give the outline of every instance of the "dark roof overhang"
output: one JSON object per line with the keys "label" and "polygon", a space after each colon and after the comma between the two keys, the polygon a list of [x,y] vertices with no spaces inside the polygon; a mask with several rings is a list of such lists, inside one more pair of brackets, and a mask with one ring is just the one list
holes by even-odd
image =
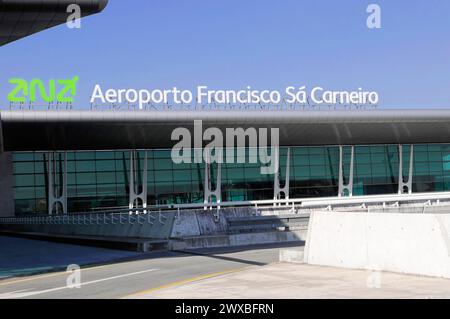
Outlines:
{"label": "dark roof overhang", "polygon": [[79,5],[81,12],[81,17],[84,17],[101,12],[106,6],[109,0],[0,0],[0,46],[4,45],[46,29],[65,23],[71,13],[67,13],[68,6],[72,4]]}
{"label": "dark roof overhang", "polygon": [[189,129],[193,137],[194,120],[203,120],[203,129],[214,127],[220,128],[225,135],[225,128],[279,128],[280,136],[280,145],[287,146],[391,144],[450,143],[450,110],[409,110],[310,111],[87,111],[1,111],[0,116],[1,122],[0,143],[5,151],[85,150],[145,149],[171,148],[176,142],[171,140],[172,131],[176,128],[183,127]]}

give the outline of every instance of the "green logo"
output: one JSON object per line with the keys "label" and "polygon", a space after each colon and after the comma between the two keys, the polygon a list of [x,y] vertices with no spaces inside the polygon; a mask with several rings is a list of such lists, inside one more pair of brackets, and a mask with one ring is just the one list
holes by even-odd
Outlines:
{"label": "green logo", "polygon": [[76,94],[76,85],[80,77],[76,76],[71,79],[53,80],[54,79],[48,81],[48,86],[46,89],[44,82],[39,79],[33,79],[28,83],[25,79],[16,78],[10,79],[9,83],[15,86],[8,95],[8,101],[15,103],[34,102],[41,100],[49,103],[53,102],[68,103],[72,103]]}

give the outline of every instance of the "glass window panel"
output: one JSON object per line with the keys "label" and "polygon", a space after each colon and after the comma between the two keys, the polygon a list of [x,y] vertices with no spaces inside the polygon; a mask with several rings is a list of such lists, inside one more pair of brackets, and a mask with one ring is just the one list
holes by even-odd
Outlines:
{"label": "glass window panel", "polygon": [[308,166],[310,162],[309,156],[307,155],[295,155],[293,158],[292,164],[295,166]]}
{"label": "glass window panel", "polygon": [[111,184],[116,182],[116,174],[113,172],[101,172],[97,173],[97,183],[100,184]]}
{"label": "glass window panel", "polygon": [[442,146],[440,145],[428,145],[428,152],[439,152],[440,154]]}
{"label": "glass window panel", "polygon": [[97,160],[96,163],[96,170],[99,172],[114,172],[116,167],[115,164],[116,164],[114,160]]}
{"label": "glass window panel", "polygon": [[47,196],[45,187],[36,187],[35,190],[35,197],[41,199],[45,199],[46,197]]}
{"label": "glass window panel", "polygon": [[45,166],[43,161],[37,161],[35,162],[34,163],[34,172],[37,173],[45,173]]}
{"label": "glass window panel", "polygon": [[67,184],[70,185],[76,185],[76,174],[74,173],[68,173],[67,176]]}
{"label": "glass window panel", "polygon": [[97,185],[97,195],[116,195],[117,191],[116,186],[115,184],[100,184],[102,185]]}
{"label": "glass window panel", "polygon": [[326,176],[325,170],[323,166],[311,166],[310,168],[310,172],[311,178],[322,178]]}
{"label": "glass window panel", "polygon": [[383,146],[370,146],[370,153],[373,154],[384,154],[385,152],[385,147]]}
{"label": "glass window panel", "polygon": [[30,174],[34,173],[34,163],[32,162],[16,162],[18,163],[14,163],[14,174]]}
{"label": "glass window panel", "polygon": [[382,165],[373,165],[372,168],[372,176],[386,176],[386,166]]}
{"label": "glass window panel", "polygon": [[386,154],[384,153],[372,153],[371,156],[371,163],[374,164],[383,164],[386,160]]}
{"label": "glass window panel", "polygon": [[367,164],[358,164],[356,165],[355,166],[355,171],[357,176],[364,177],[372,176],[372,169],[371,165]]}
{"label": "glass window panel", "polygon": [[355,148],[355,155],[359,155],[357,154],[364,155],[368,155],[372,152],[370,152],[370,147],[368,146],[358,146],[356,147]]}
{"label": "glass window panel", "polygon": [[42,174],[36,174],[35,176],[34,174],[35,184],[37,186],[44,186],[46,185],[46,181],[47,179],[46,175]]}
{"label": "glass window panel", "polygon": [[97,195],[96,185],[79,185],[81,184],[77,185],[77,196],[88,196],[92,197]]}
{"label": "glass window panel", "polygon": [[76,162],[74,161],[68,161],[67,164],[67,171],[68,173],[72,173],[76,172]]}
{"label": "glass window panel", "polygon": [[293,148],[292,151],[291,151],[294,156],[308,156],[309,153],[307,148],[301,147],[296,147],[298,148]]}
{"label": "glass window panel", "polygon": [[95,174],[87,173],[77,173],[76,178],[77,184],[85,185],[86,184],[94,184],[96,183]]}
{"label": "glass window panel", "polygon": [[[260,168],[247,168],[245,171],[245,178],[249,181],[258,181],[262,179]],[[285,172],[285,168],[283,168],[282,172]]]}
{"label": "glass window panel", "polygon": [[68,197],[76,197],[77,193],[77,187],[74,185],[68,185],[67,189],[68,193]]}
{"label": "glass window panel", "polygon": [[76,152],[75,155],[75,157],[77,161],[82,160],[95,160],[95,152]]}
{"label": "glass window panel", "polygon": [[313,165],[324,165],[325,163],[325,156],[321,155],[311,155],[310,158],[310,164]]}
{"label": "glass window panel", "polygon": [[[414,161],[417,162],[427,162],[428,160],[428,153],[424,152],[416,152],[415,150],[414,155]],[[403,153],[404,155],[406,154],[404,153]]]}
{"label": "glass window panel", "polygon": [[25,186],[34,186],[35,182],[34,179],[34,175],[16,175],[15,178],[15,185],[16,187]]}
{"label": "glass window panel", "polygon": [[153,154],[153,157],[159,159],[167,159],[171,158],[171,151],[169,150],[155,150]]}
{"label": "glass window panel", "polygon": [[36,201],[33,199],[27,199],[23,200],[17,199],[15,202],[15,210],[17,214],[32,213],[34,213],[36,210]]}
{"label": "glass window panel", "polygon": [[173,191],[173,183],[171,182],[160,182],[155,185],[155,192],[158,194],[163,194],[172,193]]}
{"label": "glass window panel", "polygon": [[309,149],[309,153],[311,156],[315,155],[324,156],[325,154],[325,148],[321,147],[312,147],[310,148]]}
{"label": "glass window panel", "polygon": [[367,164],[371,163],[371,158],[370,154],[360,153],[355,153],[355,163],[360,164]]}
{"label": "glass window panel", "polygon": [[160,171],[155,171],[155,180],[157,183],[162,182],[172,181],[173,180],[172,171],[170,170],[158,170]]}
{"label": "glass window panel", "polygon": [[76,171],[79,172],[95,172],[95,162],[93,161],[77,161],[76,164]]}
{"label": "glass window panel", "polygon": [[173,178],[175,182],[184,181],[191,181],[191,171],[189,170],[177,170],[173,172]]}
{"label": "glass window panel", "polygon": [[155,170],[159,170],[172,169],[173,165],[173,163],[171,159],[163,158],[156,160],[154,164],[155,168]]}
{"label": "glass window panel", "polygon": [[420,152],[426,152],[424,153],[428,152],[428,148],[427,145],[414,145],[414,151],[417,152],[415,151]]}
{"label": "glass window panel", "polygon": [[428,157],[430,162],[441,162],[443,160],[442,155],[442,153],[440,152],[430,152]]}
{"label": "glass window panel", "polygon": [[33,187],[16,187],[15,189],[14,187],[15,195],[15,199],[19,200],[22,199],[34,199],[35,197],[35,188]]}
{"label": "glass window panel", "polygon": [[34,154],[30,152],[26,152],[28,153],[13,153],[13,160],[14,162],[25,161],[34,161]]}
{"label": "glass window panel", "polygon": [[97,151],[95,155],[97,160],[114,160],[115,158],[115,152],[105,151]]}

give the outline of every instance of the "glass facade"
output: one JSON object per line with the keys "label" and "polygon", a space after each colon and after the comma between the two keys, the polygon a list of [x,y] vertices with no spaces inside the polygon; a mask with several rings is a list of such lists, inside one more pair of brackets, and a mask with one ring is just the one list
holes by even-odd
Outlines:
{"label": "glass facade", "polygon": [[[68,212],[86,212],[94,210],[128,206],[129,193],[130,151],[79,151],[67,153]],[[199,203],[203,202],[205,164],[173,164],[170,150],[147,150],[147,167],[148,205],[156,205],[178,203]],[[339,168],[339,146],[327,147],[290,147],[290,198],[336,196],[338,192]],[[356,146],[354,157],[354,180],[353,195],[388,194],[398,192],[399,156],[397,145],[374,145],[372,146]],[[48,154],[39,152],[13,153],[15,185],[15,205],[17,214],[40,213],[47,213],[48,179]],[[238,154],[235,154],[235,164],[222,163],[222,201],[273,199],[273,175],[260,174],[261,163],[238,163]],[[450,191],[450,144],[414,145],[413,176],[413,192]],[[57,154],[56,159],[54,184],[58,186],[62,182],[63,160],[62,154]],[[283,182],[286,166],[287,148],[280,148],[280,165],[281,179]],[[344,176],[348,176],[350,157],[350,147],[344,147]],[[403,165],[406,177],[409,167],[409,146],[404,146]],[[138,151],[137,171],[143,167],[144,151]],[[216,178],[217,171],[213,164],[212,179]]]}

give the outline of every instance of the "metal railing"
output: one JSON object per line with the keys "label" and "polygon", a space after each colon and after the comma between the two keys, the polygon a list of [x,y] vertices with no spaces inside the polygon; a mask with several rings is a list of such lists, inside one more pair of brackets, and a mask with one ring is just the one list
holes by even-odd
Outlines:
{"label": "metal railing", "polygon": [[100,212],[102,213],[85,213],[61,215],[56,215],[13,217],[8,217],[0,218],[0,224],[9,225],[84,225],[88,226],[105,225],[142,225],[147,224],[152,225],[156,224],[165,225],[167,218],[162,211],[137,210],[133,208],[133,213],[128,212],[114,213]]}
{"label": "metal railing", "polygon": [[450,192],[441,192],[439,193],[426,193],[358,196],[348,197],[328,197],[293,199],[262,200],[213,203],[174,204],[155,207],[139,208],[121,208],[92,213],[92,212],[61,215],[50,215],[15,217],[6,217],[0,218],[0,224],[48,224],[91,225],[148,224],[152,225],[156,223],[164,225],[167,219],[166,213],[175,213],[175,218],[179,219],[181,213],[191,210],[203,210],[207,209],[218,215],[220,210],[229,207],[248,207],[253,208],[258,212],[265,210],[288,210],[292,213],[296,213],[319,209],[330,210],[347,207],[357,207],[361,211],[374,212],[381,211],[398,210],[399,206],[416,205],[410,209],[424,213],[434,210],[430,207],[443,207],[444,212],[448,206],[450,211]]}
{"label": "metal railing", "polygon": [[434,193],[397,194],[387,195],[370,195],[346,197],[318,197],[310,198],[265,200],[245,201],[241,201],[214,203],[206,203],[180,204],[166,205],[170,209],[194,209],[234,207],[241,207],[270,208],[279,208],[288,207],[296,209],[299,208],[307,208],[350,205],[377,204],[385,205],[399,203],[429,203],[438,203],[445,201],[450,201],[450,192],[436,192]]}

